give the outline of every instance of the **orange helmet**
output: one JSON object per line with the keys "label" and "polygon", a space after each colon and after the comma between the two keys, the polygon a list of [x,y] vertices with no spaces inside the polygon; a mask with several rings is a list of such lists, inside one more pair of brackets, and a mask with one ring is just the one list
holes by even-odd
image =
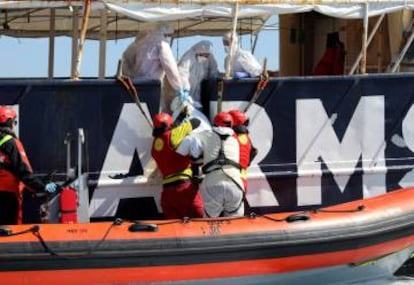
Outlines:
{"label": "orange helmet", "polygon": [[231,116],[233,120],[233,127],[243,125],[247,126],[249,122],[249,118],[247,117],[245,113],[239,110],[233,110],[229,111],[229,113]]}
{"label": "orange helmet", "polygon": [[12,121],[16,119],[17,115],[16,111],[10,107],[6,106],[0,106],[0,124],[6,124],[10,120]]}
{"label": "orange helmet", "polygon": [[153,122],[154,128],[170,128],[173,122],[171,115],[170,115],[166,113],[158,113],[160,114],[156,114],[153,118]]}
{"label": "orange helmet", "polygon": [[219,112],[221,113],[217,113],[213,120],[214,126],[228,127],[232,127],[233,125],[233,121],[232,117],[229,113],[225,112]]}

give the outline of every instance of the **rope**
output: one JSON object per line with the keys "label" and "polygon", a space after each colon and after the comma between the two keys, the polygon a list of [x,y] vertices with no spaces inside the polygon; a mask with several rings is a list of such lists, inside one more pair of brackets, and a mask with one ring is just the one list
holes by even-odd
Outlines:
{"label": "rope", "polygon": [[[246,216],[225,217],[209,218],[193,218],[185,217],[181,219],[171,220],[165,222],[153,223],[154,225],[159,226],[175,224],[186,224],[192,222],[219,222],[236,220],[247,219],[253,219],[262,218],[276,222],[287,222],[289,223],[299,221],[306,221],[310,219],[306,211],[302,211],[288,215],[283,218],[277,218],[266,215],[258,215],[253,212]],[[37,238],[44,249],[44,251],[52,256],[54,256],[66,259],[75,259],[81,257],[92,255],[105,241],[112,229],[116,226],[121,225],[124,221],[118,217],[108,228],[101,239],[92,247],[85,250],[85,254],[74,256],[68,256],[62,255],[56,252],[50,247],[48,245],[41,234],[39,224],[22,231],[14,233],[11,232],[0,236],[15,236],[27,233],[32,233]],[[366,208],[363,204],[356,207],[357,208],[346,210],[335,210],[315,209],[310,212],[314,213],[353,213],[362,211]],[[137,221],[132,221],[133,223],[137,223]]]}
{"label": "rope", "polygon": [[148,123],[151,128],[153,127],[152,122],[147,115],[141,105],[141,103],[138,96],[138,93],[130,77],[126,76],[122,76],[120,75],[118,76],[117,77],[117,81],[121,83],[121,84],[126,90],[130,95],[138,107],[140,111]]}
{"label": "rope", "polygon": [[45,252],[50,254],[52,256],[61,257],[59,258],[68,259],[75,259],[79,257],[82,257],[92,255],[102,244],[106,239],[113,227],[122,224],[122,220],[120,219],[116,219],[108,228],[103,236],[94,247],[85,250],[86,252],[87,253],[81,255],[75,256],[68,256],[62,255],[56,252],[50,247],[48,245],[42,236],[40,232],[40,226],[36,225],[26,230],[8,235],[9,236],[13,236],[22,234],[30,232],[32,232],[35,237],[37,238],[44,249]]}

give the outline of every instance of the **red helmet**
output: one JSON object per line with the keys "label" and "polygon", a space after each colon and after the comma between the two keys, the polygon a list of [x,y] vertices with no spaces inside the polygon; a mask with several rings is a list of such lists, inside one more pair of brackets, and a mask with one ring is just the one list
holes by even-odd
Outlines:
{"label": "red helmet", "polygon": [[220,112],[219,114],[218,112],[214,118],[214,126],[228,127],[232,127],[233,125],[233,121],[232,117],[229,113],[225,112]]}
{"label": "red helmet", "polygon": [[171,115],[170,115],[166,113],[158,113],[160,114],[156,114],[153,118],[153,122],[154,128],[170,128],[173,122]]}
{"label": "red helmet", "polygon": [[10,107],[6,106],[0,106],[0,124],[5,124],[10,120],[15,120],[17,116],[17,114],[15,110]]}
{"label": "red helmet", "polygon": [[233,120],[233,127],[243,125],[247,126],[249,122],[249,118],[247,117],[245,113],[239,110],[233,110],[229,111],[229,113],[231,116]]}

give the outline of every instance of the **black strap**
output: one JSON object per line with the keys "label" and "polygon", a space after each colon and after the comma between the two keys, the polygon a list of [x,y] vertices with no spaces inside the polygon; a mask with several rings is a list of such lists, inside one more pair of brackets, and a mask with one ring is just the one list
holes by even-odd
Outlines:
{"label": "black strap", "polygon": [[207,174],[213,171],[221,169],[225,166],[227,165],[232,166],[240,170],[242,169],[241,165],[239,163],[227,158],[225,155],[223,146],[224,142],[230,135],[224,135],[220,134],[215,131],[214,132],[220,137],[221,143],[219,153],[217,158],[205,164],[202,168],[203,173]]}

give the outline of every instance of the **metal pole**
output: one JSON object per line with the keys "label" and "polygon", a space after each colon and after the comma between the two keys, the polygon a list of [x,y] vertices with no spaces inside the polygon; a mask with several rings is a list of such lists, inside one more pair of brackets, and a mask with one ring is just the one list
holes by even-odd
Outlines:
{"label": "metal pole", "polygon": [[362,44],[362,55],[361,60],[360,73],[362,74],[366,74],[367,51],[367,46],[368,46],[367,42],[368,34],[368,23],[369,25],[368,10],[369,6],[368,2],[365,3],[361,5],[364,5],[364,12],[363,25]]}
{"label": "metal pole", "polygon": [[101,21],[100,34],[99,55],[99,78],[104,78],[105,76],[106,62],[106,50],[107,30],[107,12],[105,9],[101,10]]}
{"label": "metal pole", "polygon": [[49,43],[49,48],[48,67],[48,79],[52,79],[54,75],[54,62],[55,42],[55,8],[51,8],[50,11],[50,24]]}
{"label": "metal pole", "polygon": [[[378,19],[375,25],[368,38],[367,42],[367,46],[369,46],[377,31],[385,16],[385,14],[382,14]],[[363,51],[362,49],[348,74],[351,75],[356,71],[357,67],[361,60],[363,56]]]}
{"label": "metal pole", "polygon": [[79,127],[78,132],[78,163],[77,167],[78,169],[77,173],[78,179],[78,184],[79,186],[77,190],[78,196],[78,205],[77,210],[78,218],[78,222],[89,222],[89,197],[87,177],[88,173],[83,173],[82,164],[83,166],[83,152],[82,150],[85,143],[85,137],[83,129]]}
{"label": "metal pole", "polygon": [[71,175],[71,146],[72,136],[70,132],[69,131],[66,135],[64,142],[64,144],[66,144],[67,151],[66,154],[67,157],[66,158],[67,178],[68,180]]}
{"label": "metal pole", "polygon": [[83,162],[82,145],[83,147],[85,137],[84,136],[84,132],[82,128],[78,129],[78,171],[79,189],[77,190],[82,191],[83,191],[84,187],[84,185],[82,177],[82,166]]}

